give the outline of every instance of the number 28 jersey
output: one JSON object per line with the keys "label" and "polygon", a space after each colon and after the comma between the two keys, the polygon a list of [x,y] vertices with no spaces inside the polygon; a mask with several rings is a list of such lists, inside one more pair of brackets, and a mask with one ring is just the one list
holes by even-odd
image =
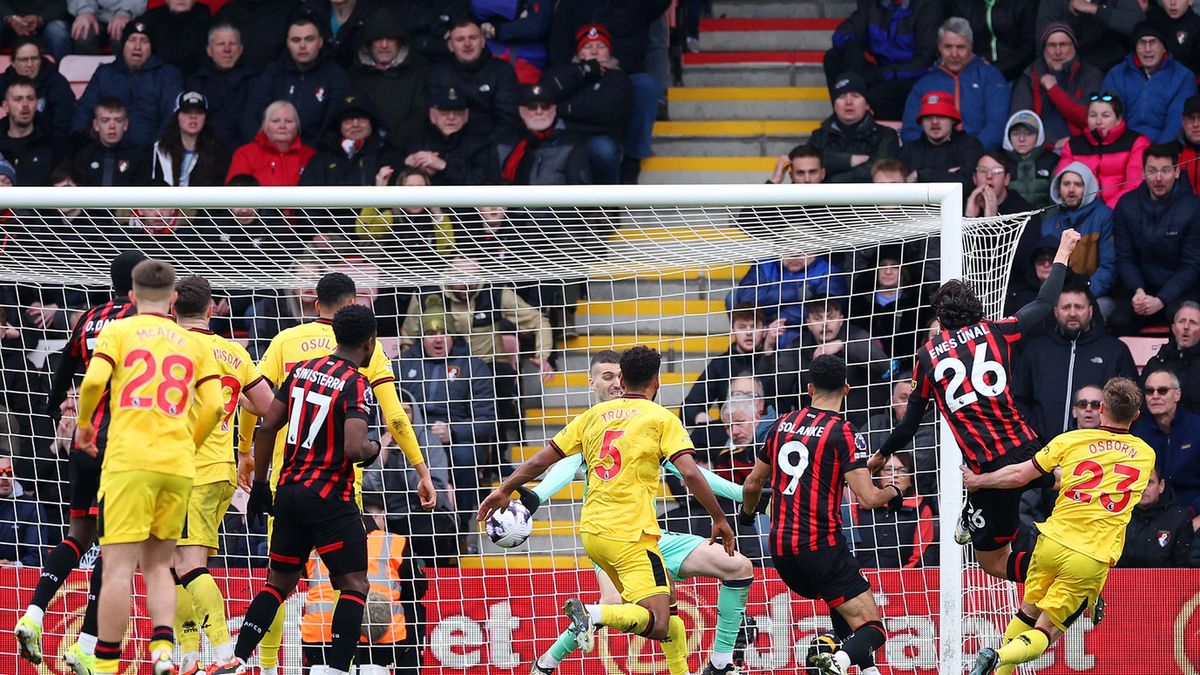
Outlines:
{"label": "number 28 jersey", "polygon": [[1017,409],[1009,387],[1009,375],[1012,358],[1011,345],[1022,337],[1017,318],[1010,317],[997,321],[986,320],[953,331],[944,330],[924,345],[916,355],[912,394],[926,400],[935,396],[940,410],[946,418],[968,466],[978,474],[981,467],[1021,448],[1037,442],[1037,437]]}

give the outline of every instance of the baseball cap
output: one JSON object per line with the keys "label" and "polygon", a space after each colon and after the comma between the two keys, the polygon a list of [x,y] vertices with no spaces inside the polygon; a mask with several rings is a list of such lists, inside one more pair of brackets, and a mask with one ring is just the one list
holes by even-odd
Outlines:
{"label": "baseball cap", "polygon": [[435,108],[442,110],[463,110],[468,108],[468,102],[464,95],[451,85],[450,87],[431,88],[428,97],[428,107]]}
{"label": "baseball cap", "polygon": [[448,332],[449,321],[447,315],[441,311],[435,311],[423,314],[421,323],[422,329],[424,335],[431,335],[438,332]]}
{"label": "baseball cap", "polygon": [[202,94],[195,91],[188,91],[178,95],[175,102],[174,113],[178,113],[185,108],[197,109],[207,112],[207,98]]}
{"label": "baseball cap", "polygon": [[1041,119],[1037,114],[1030,110],[1022,110],[1014,113],[1009,126],[1010,129],[1017,126],[1023,126],[1035,133],[1041,132]]}
{"label": "baseball cap", "polygon": [[538,84],[524,85],[520,88],[519,98],[519,106],[525,106],[534,103],[555,103],[555,98],[550,94],[549,89]]}
{"label": "baseball cap", "polygon": [[927,92],[922,98],[920,110],[917,119],[931,115],[943,116],[961,122],[961,116],[954,102],[954,98],[950,93],[939,91]]}

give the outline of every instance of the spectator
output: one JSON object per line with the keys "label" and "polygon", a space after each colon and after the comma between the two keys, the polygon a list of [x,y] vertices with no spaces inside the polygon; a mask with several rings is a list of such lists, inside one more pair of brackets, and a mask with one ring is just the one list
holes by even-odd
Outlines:
{"label": "spectator", "polygon": [[[106,218],[94,212],[87,212],[79,208],[56,208],[38,210],[38,221],[43,229],[42,241],[52,256],[56,250],[62,255],[71,255],[99,240],[96,222]],[[73,161],[62,161],[50,173],[48,184],[54,187],[71,187],[87,185],[87,180],[82,170]],[[73,446],[73,433],[65,437],[68,452]]]}
{"label": "spectator", "polygon": [[942,21],[942,8],[937,0],[907,0],[900,2],[880,2],[876,0],[861,0],[854,11],[834,31],[832,47],[824,56],[825,82],[836,83],[838,74],[848,71],[859,74],[866,82],[868,103],[879,119],[898,120],[903,114],[904,102],[916,80],[927,73],[937,54],[935,34],[927,28]]}
{"label": "spectator", "polygon": [[116,61],[98,66],[75,108],[72,129],[76,133],[85,132],[98,102],[102,97],[115,96],[126,103],[129,123],[129,139],[136,146],[147,147],[162,134],[171,116],[176,98],[182,90],[182,79],[179,71],[154,53],[145,23],[139,20],[125,24],[119,48],[119,56]]}
{"label": "spectator", "polygon": [[41,47],[35,38],[21,37],[12,43],[12,63],[0,78],[0,91],[13,77],[25,77],[33,80],[38,93],[38,110],[57,137],[66,138],[69,132],[76,100],[69,82],[59,72],[56,63],[43,55]]}
{"label": "spectator", "polygon": [[1132,432],[1151,446],[1157,452],[1156,464],[1163,479],[1173,486],[1178,504],[1193,514],[1200,513],[1200,460],[1196,457],[1200,444],[1200,415],[1188,411],[1180,406],[1181,393],[1179,379],[1170,370],[1158,370],[1146,377],[1144,387],[1146,398],[1145,406],[1149,414],[1141,416],[1133,426]]}
{"label": "spectator", "polygon": [[1191,97],[1185,101],[1182,120],[1182,126],[1178,141],[1181,149],[1180,160],[1180,167],[1185,173],[1194,194],[1200,195],[1200,94]]}
{"label": "spectator", "polygon": [[469,0],[400,0],[393,3],[392,9],[400,16],[410,35],[414,49],[431,63],[449,58],[450,54],[446,40],[453,21],[468,14],[470,10]]}
{"label": "spectator", "polygon": [[1144,21],[1134,32],[1135,52],[1109,71],[1103,82],[1103,89],[1118,94],[1123,102],[1127,126],[1132,130],[1149,138],[1152,143],[1167,143],[1173,141],[1179,133],[1185,100],[1197,93],[1196,75],[1167,53],[1165,35]]}
{"label": "spectator", "polygon": [[167,261],[179,268],[192,270],[197,258],[197,253],[205,248],[205,242],[198,229],[194,227],[187,214],[176,208],[136,208],[126,212],[127,216],[119,220],[116,226],[102,229],[103,240],[112,250],[110,256],[126,250],[138,250],[155,259]]}
{"label": "spectator", "polygon": [[834,114],[824,120],[819,128],[813,132],[809,143],[820,152],[829,182],[835,183],[854,182],[868,182],[871,163],[878,159],[895,156],[898,148],[898,139],[894,130],[876,123],[868,108],[865,80],[855,73],[843,73],[831,86]]}
{"label": "spectator", "polygon": [[619,182],[622,156],[621,142],[629,114],[632,92],[632,82],[612,54],[612,39],[605,27],[594,24],[581,27],[577,38],[576,54],[572,62],[547,70],[540,83],[552,92],[558,105],[559,117],[564,123],[567,131],[586,137],[593,181],[599,184],[615,184]]}
{"label": "spectator", "polygon": [[0,457],[0,566],[17,566],[40,567],[42,563],[42,556],[51,538],[46,530],[47,516],[39,500],[26,493],[24,487],[14,479],[12,461],[9,457]]}
{"label": "spectator", "polygon": [[1055,22],[1065,23],[1077,37],[1075,41],[1080,59],[1105,72],[1125,58],[1127,44],[1133,30],[1144,18],[1144,4],[1139,0],[1111,0],[1101,3],[1094,3],[1081,0],[1041,0],[1038,4],[1038,11],[1033,35],[1044,35],[1048,25]]}
{"label": "spectator", "polygon": [[1008,82],[1014,81],[1035,58],[1034,47],[1031,37],[1036,34],[1034,30],[1037,10],[1036,1],[1030,0],[943,0],[946,15],[966,18],[975,37],[973,46],[974,54],[996,67]]}
{"label": "spectator", "polygon": [[1168,39],[1165,44],[1171,57],[1193,72],[1200,70],[1200,18],[1192,8],[1194,0],[1160,0],[1159,4],[1151,1],[1146,8],[1146,20],[1164,36],[1173,36],[1174,40]]}
{"label": "spectator", "polygon": [[1068,430],[1071,422],[1072,393],[1085,384],[1102,387],[1112,377],[1137,378],[1137,370],[1128,347],[1119,339],[1108,335],[1101,323],[1094,321],[1091,299],[1083,286],[1069,285],[1060,294],[1054,309],[1055,329],[1025,345],[1012,378],[1013,394],[1025,418],[1040,438],[1051,438]]}
{"label": "spectator", "polygon": [[130,21],[144,13],[147,6],[146,0],[67,0],[67,13],[75,18],[69,31],[72,42],[71,53],[81,55],[100,55],[102,47],[118,45],[123,39],[123,32]]}
{"label": "spectator", "polygon": [[866,568],[886,569],[917,568],[936,565],[938,561],[937,516],[934,498],[917,495],[915,488],[913,458],[910,452],[893,453],[872,478],[880,488],[892,485],[901,491],[904,500],[894,506],[890,503],[877,509],[864,509],[855,504],[855,531],[861,538],[855,549],[855,554],[859,565]]}
{"label": "spectator", "polygon": [[376,0],[303,0],[300,12],[314,19],[320,28],[334,60],[344,69],[348,71],[358,62],[357,53],[359,48],[363,43],[363,35],[370,21],[374,19],[374,13],[382,5]]}
{"label": "spectator", "polygon": [[524,128],[516,135],[509,134],[495,145],[502,178],[503,184],[541,185],[592,184],[590,162],[587,147],[580,138],[563,131],[557,117],[557,106],[549,88],[536,84],[521,86],[518,111]]}
{"label": "spectator", "polygon": [[926,94],[933,92],[948,92],[954,102],[965,133],[977,138],[986,150],[999,148],[1004,135],[1004,123],[1009,109],[1010,89],[1003,75],[993,66],[972,55],[973,33],[968,23],[960,17],[951,17],[938,30],[938,47],[940,61],[931,71],[916,82],[906,101],[900,138],[906,142],[914,141],[921,137],[923,131],[917,119],[925,103]]}
{"label": "spectator", "polygon": [[278,60],[286,45],[289,22],[300,10],[296,0],[233,0],[223,5],[214,18],[214,24],[229,24],[236,28],[242,36],[253,37],[245,45],[242,61],[253,73],[259,73]]}
{"label": "spectator", "polygon": [[[925,497],[936,497],[938,493],[938,467],[940,463],[938,453],[936,424],[933,410],[928,410],[911,442],[901,450],[912,453],[913,473],[916,486],[916,494]],[[881,447],[893,429],[903,417],[913,388],[911,377],[895,377],[891,389],[890,405],[888,411],[878,413],[870,417],[865,428],[870,449]]]}
{"label": "spectator", "polygon": [[1013,114],[1007,123],[1003,145],[1008,160],[1016,169],[1010,188],[1023,197],[1034,209],[1041,209],[1051,204],[1050,185],[1058,158],[1046,145],[1042,121],[1038,115],[1030,110],[1021,110]]}
{"label": "spectator", "polygon": [[[773,380],[773,376],[765,374],[760,378],[750,371],[742,371],[735,374],[728,380],[726,401],[744,397],[754,402],[758,421],[754,442],[762,443],[779,415],[772,401],[767,400],[765,381]],[[696,448],[707,448],[723,446],[729,443],[728,429],[723,425],[710,422],[693,428],[688,434]]]}
{"label": "spectator", "polygon": [[206,50],[207,58],[186,82],[186,89],[203,95],[208,105],[206,122],[215,132],[218,139],[228,147],[235,147],[250,139],[241,137],[240,122],[251,90],[257,79],[257,74],[242,59],[244,49],[240,32],[230,24],[216,24],[209,30]]}
{"label": "spectator", "polygon": [[577,50],[580,29],[597,23],[608,29],[612,39],[612,52],[624,71],[630,76],[632,87],[631,107],[625,130],[621,183],[637,183],[642,161],[651,154],[651,137],[664,86],[651,72],[647,60],[648,47],[651,43],[651,26],[658,22],[670,5],[669,0],[577,0],[569,3],[559,3],[554,15],[549,43],[551,66],[557,66],[570,63]]}
{"label": "spectator", "polygon": [[1170,370],[1181,382],[1181,402],[1184,408],[1193,413],[1200,413],[1200,358],[1196,358],[1200,351],[1197,346],[1200,342],[1200,304],[1192,301],[1184,301],[1175,313],[1168,340],[1149,361],[1143,368],[1143,378],[1158,370]]}
{"label": "spectator", "polygon": [[135,145],[125,136],[129,126],[126,105],[118,98],[106,96],[98,100],[94,109],[94,116],[91,127],[95,140],[80,151],[75,158],[75,164],[83,170],[89,186],[133,186],[141,174],[140,167],[145,151]]}
{"label": "spectator", "polygon": [[[1032,301],[1037,295],[1044,281],[1048,278],[1053,266],[1053,261],[1060,235],[1046,235],[1036,242],[1025,258],[1018,260],[1014,253],[1014,270],[1010,275],[1003,312],[1004,316],[1011,316],[1022,307]],[[1034,329],[1037,333],[1050,328],[1049,316],[1042,324]],[[1030,232],[1028,226],[1022,238]],[[1018,245],[1019,252],[1023,248],[1019,240]]]}
{"label": "spectator", "polygon": [[1119,95],[1110,92],[1090,93],[1087,119],[1088,129],[1082,133],[1074,136],[1063,146],[1057,170],[1061,170],[1072,162],[1079,161],[1088,166],[1098,180],[1104,203],[1111,208],[1115,208],[1117,202],[1124,194],[1137,188],[1142,182],[1141,166],[1143,153],[1150,144],[1148,139],[1127,128],[1124,116],[1124,109]]}
{"label": "spectator", "polygon": [[913,141],[906,141],[900,149],[899,158],[910,171],[909,182],[956,182],[964,185],[964,192],[972,176],[972,171],[984,149],[976,138],[955,129],[961,118],[954,104],[952,95],[946,92],[936,91],[925,93],[916,119],[922,130],[920,137]]}
{"label": "spectator", "polygon": [[1072,424],[1069,429],[1095,429],[1100,427],[1100,408],[1103,392],[1102,387],[1094,385],[1085,385],[1075,392],[1071,409]]}
{"label": "spectator", "polygon": [[[730,379],[736,374],[745,372],[757,377],[769,377],[770,373],[766,367],[766,357],[774,347],[763,350],[768,331],[764,321],[765,313],[745,303],[734,307],[730,315],[731,342],[727,350],[709,360],[703,371],[689,389],[684,400],[682,410],[683,421],[687,427],[708,425],[714,422],[709,413],[710,409],[718,406],[729,398]],[[773,329],[777,330],[782,324],[777,321]]]}
{"label": "spectator", "polygon": [[396,366],[402,387],[419,407],[432,437],[450,448],[455,501],[462,532],[474,531],[467,527],[479,501],[479,468],[487,459],[487,448],[495,439],[497,412],[492,372],[482,360],[472,355],[466,343],[456,340],[451,315],[430,312],[419,316],[420,338],[401,354]]}
{"label": "spectator", "polygon": [[341,107],[323,136],[319,150],[309,162],[300,180],[301,185],[315,186],[358,185],[362,186],[375,184],[377,174],[385,168],[391,168],[400,164],[400,159],[386,146],[379,132],[379,119],[369,99],[359,94],[352,94],[340,102]]}
{"label": "spectator", "polygon": [[[1012,179],[1012,167],[1003,156],[995,152],[984,152],[977,161],[972,175],[975,187],[964,204],[964,214],[969,217],[990,217],[1022,213],[1033,210],[1029,203],[1017,192],[1009,189]],[[1032,241],[1036,242],[1040,237],[1040,217],[1034,214],[1026,231],[1032,234]],[[1021,255],[1021,244],[1017,245],[1017,256]],[[1027,233],[1023,239],[1030,237]]]}
{"label": "spectator", "polygon": [[1140,500],[1135,506],[1125,533],[1125,546],[1116,566],[1128,568],[1181,568],[1190,566],[1189,559],[1195,536],[1192,526],[1192,515],[1184,508],[1176,503],[1173,490],[1162,477],[1159,469],[1155,466]]}
{"label": "spectator", "polygon": [[783,183],[785,175],[792,184],[817,184],[825,181],[826,175],[821,152],[811,145],[803,144],[795,147],[786,155],[779,156],[775,169],[766,183],[779,184]]}
{"label": "spectator", "polygon": [[900,159],[890,158],[885,158],[873,162],[871,166],[871,182],[878,184],[885,184],[904,183],[908,181],[909,170]]}
{"label": "spectator", "polygon": [[492,142],[488,136],[469,127],[470,112],[466,97],[456,87],[433,88],[430,92],[428,120],[426,131],[406,148],[405,166],[423,172],[434,185],[476,185],[493,184],[499,181],[499,171]]}
{"label": "spectator", "polygon": [[241,131],[244,137],[249,135],[263,112],[272,101],[287,100],[295,107],[301,127],[300,137],[306,145],[315,145],[331,121],[341,101],[350,91],[350,78],[334,60],[326,48],[318,26],[312,19],[302,15],[292,20],[287,29],[286,52],[266,68],[252,89],[241,119]]}
{"label": "spectator", "polygon": [[483,0],[472,0],[471,5],[472,15],[478,21],[490,51],[498,57],[509,61],[520,70],[522,61],[540,72],[546,68],[548,57],[546,45],[552,21],[553,3],[536,0],[518,0],[512,3],[497,4]]}
{"label": "spectator", "polygon": [[1046,211],[1041,230],[1042,236],[1058,240],[1065,229],[1073,229],[1081,235],[1068,265],[1073,273],[1089,278],[1089,292],[1095,297],[1102,312],[1106,316],[1111,313],[1114,303],[1110,296],[1117,282],[1116,257],[1113,233],[1113,211],[1098,198],[1099,185],[1090,168],[1078,160],[1065,166],[1056,173],[1050,185],[1050,197],[1059,208]]}
{"label": "spectator", "polygon": [[287,186],[299,184],[300,176],[304,168],[315,154],[315,150],[303,144],[300,138],[300,123],[295,106],[287,100],[279,100],[270,104],[264,113],[261,128],[252,141],[240,147],[234,152],[226,181],[239,174],[250,174],[263,185]]}
{"label": "spectator", "polygon": [[866,265],[855,265],[865,271],[857,273],[853,284],[851,302],[851,324],[864,330],[881,345],[885,353],[896,361],[908,363],[923,339],[919,327],[925,324],[926,293],[919,276],[914,276],[912,265],[902,266],[904,251],[901,245],[887,245],[868,252],[860,259]]}
{"label": "spectator", "polygon": [[1104,73],[1094,66],[1078,58],[1075,34],[1067,23],[1051,22],[1041,31],[1042,56],[1028,67],[1014,83],[1010,111],[1031,109],[1043,119],[1046,142],[1058,152],[1070,137],[1087,130],[1087,95],[1100,89]]}
{"label": "spectator", "polygon": [[804,305],[810,298],[828,296],[845,297],[849,289],[846,277],[826,256],[798,253],[774,260],[763,260],[752,266],[726,299],[726,307],[731,310],[738,306],[752,307],[763,312],[765,323],[774,323],[778,318],[783,320],[784,333],[779,337],[779,346],[786,346],[796,339],[805,320]]}
{"label": "spectator", "polygon": [[223,186],[231,161],[230,151],[218,138],[212,127],[208,125],[208,103],[203,95],[193,90],[182,94],[177,98],[174,114],[162,138],[155,142],[142,166],[147,173],[140,182],[147,185],[184,186]]}
{"label": "spectator", "polygon": [[209,7],[194,0],[167,0],[164,4],[148,11],[140,18],[145,24],[152,43],[157,45],[157,52],[160,57],[177,68],[185,79],[191,77],[203,63],[206,43],[212,19]]}
{"label": "spectator", "polygon": [[0,16],[2,20],[0,27],[0,47],[10,46],[15,56],[18,40],[28,40],[35,44],[45,43],[55,61],[59,62],[71,52],[71,36],[66,24],[67,14],[65,0],[6,0],[0,7]]}
{"label": "spectator", "polygon": [[1183,301],[1197,299],[1196,283],[1200,276],[1200,225],[1194,221],[1199,202],[1185,182],[1178,180],[1176,165],[1179,156],[1174,145],[1153,145],[1145,151],[1143,166],[1146,178],[1144,184],[1121,198],[1114,211],[1114,233],[1117,269],[1124,288],[1109,319],[1110,326],[1119,335],[1131,334],[1152,321],[1167,322]]}
{"label": "spectator", "polygon": [[17,183],[24,186],[49,186],[49,175],[55,165],[65,154],[62,141],[56,138],[37,109],[38,97],[34,81],[20,76],[8,80],[3,92],[2,108],[6,115],[0,122],[0,153],[12,163],[17,173]]}
{"label": "spectator", "polygon": [[425,126],[428,72],[428,65],[424,58],[412,48],[407,30],[396,14],[383,9],[375,11],[361,33],[362,41],[349,72],[354,90],[365,95],[370,100],[378,114],[380,131],[393,149],[402,150],[420,135]]}
{"label": "spectator", "polygon": [[755,464],[756,436],[760,412],[759,405],[752,395],[737,394],[730,397],[721,404],[719,420],[725,431],[725,441],[720,446],[708,446],[699,460],[720,477],[740,485],[745,481]]}
{"label": "spectator", "polygon": [[486,47],[479,27],[472,19],[462,19],[455,23],[445,40],[453,58],[434,64],[430,70],[429,85],[431,89],[445,90],[452,89],[464,97],[471,112],[469,124],[473,131],[493,137],[521,129],[521,124],[517,111],[519,91],[515,72],[511,64],[493,56]]}
{"label": "spectator", "polygon": [[[400,250],[396,254],[435,265],[439,256],[449,255],[454,250],[455,240],[453,225],[448,214],[439,208],[410,206],[385,209],[369,208],[363,209],[357,222],[356,233],[360,238],[400,245]],[[409,168],[398,172],[390,167],[382,167],[376,177],[376,186],[427,186],[431,184],[428,176],[418,170]]]}

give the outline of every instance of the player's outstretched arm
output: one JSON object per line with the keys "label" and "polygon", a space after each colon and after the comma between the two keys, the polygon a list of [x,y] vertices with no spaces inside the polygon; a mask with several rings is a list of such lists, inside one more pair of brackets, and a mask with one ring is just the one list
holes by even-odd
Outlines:
{"label": "player's outstretched arm", "polygon": [[390,434],[418,476],[418,494],[422,508],[426,510],[432,510],[436,504],[436,494],[430,472],[409,419],[400,401],[394,381],[388,381],[373,389],[381,413],[387,424]]}
{"label": "player's outstretched arm", "polygon": [[99,357],[92,360],[80,386],[77,412],[76,442],[80,449],[94,458],[98,453],[95,443],[95,429],[90,423],[113,372],[112,362],[107,358]]}
{"label": "player's outstretched arm", "polygon": [[355,417],[345,419],[343,433],[343,452],[346,458],[351,462],[364,466],[371,464],[378,456],[381,451],[382,447],[380,442],[369,438],[369,425],[366,419]]}
{"label": "player's outstretched arm", "polygon": [[1037,296],[1027,304],[1018,310],[1014,316],[1017,320],[1019,329],[1024,332],[1041,324],[1051,313],[1059,298],[1065,281],[1070,257],[1081,236],[1074,229],[1066,229],[1062,233],[1050,275],[1043,283]]}
{"label": "player's outstretched arm", "polygon": [[742,506],[739,512],[739,522],[748,525],[752,523],[758,510],[758,506],[761,499],[764,487],[771,473],[771,466],[758,458],[754,468],[742,486],[743,499]]}
{"label": "player's outstretched arm", "polygon": [[735,536],[713,493],[701,473],[690,451],[683,453],[677,453],[671,461],[679,471],[685,484],[690,492],[704,507],[713,520],[712,533],[709,541],[715,544],[719,538],[728,555],[732,557],[736,549]]}
{"label": "player's outstretched arm", "polygon": [[562,458],[562,454],[554,445],[550,445],[545,448],[524,462],[498,487],[481,502],[477,515],[477,520],[483,522],[495,512],[507,508],[511,498],[511,493],[516,490],[517,486],[522,486],[535,478],[556,462]]}
{"label": "player's outstretched arm", "polygon": [[[720,476],[701,466],[697,466],[705,481],[716,496],[739,502],[743,501],[743,487]],[[678,478],[682,479],[682,475],[672,462],[664,462],[664,468]]]}
{"label": "player's outstretched arm", "polygon": [[963,483],[967,490],[972,492],[981,489],[1007,489],[1023,487],[1043,474],[1032,459],[1018,464],[1011,464],[993,472],[977,474],[964,465],[960,467],[963,473]]}
{"label": "player's outstretched arm", "polygon": [[224,401],[223,388],[217,376],[211,376],[201,380],[196,387],[194,406],[198,406],[192,429],[193,440],[197,448],[203,445],[205,441],[219,423],[224,413]]}
{"label": "player's outstretched arm", "polygon": [[584,463],[584,457],[580,455],[572,455],[559,460],[552,465],[537,487],[530,491],[538,497],[539,505],[543,504],[574,481],[579,469]]}
{"label": "player's outstretched arm", "polygon": [[56,415],[61,405],[66,399],[70,390],[74,383],[74,378],[83,362],[81,358],[71,353],[70,345],[62,350],[61,359],[54,373],[44,413],[52,416]]}
{"label": "player's outstretched arm", "polygon": [[244,410],[248,410],[255,418],[253,422],[257,423],[257,417],[263,415],[269,408],[273,399],[273,392],[267,378],[259,378],[248,388],[242,390],[239,400],[239,404]]}
{"label": "player's outstretched arm", "polygon": [[903,494],[898,487],[890,484],[882,488],[877,488],[871,478],[871,473],[865,468],[859,468],[850,471],[845,474],[847,484],[855,494],[859,503],[863,508],[872,509],[898,502],[902,502]]}
{"label": "player's outstretched arm", "polygon": [[928,409],[930,400],[917,394],[914,390],[905,409],[905,413],[886,440],[869,459],[866,468],[871,474],[881,468],[891,454],[905,447],[914,437]]}

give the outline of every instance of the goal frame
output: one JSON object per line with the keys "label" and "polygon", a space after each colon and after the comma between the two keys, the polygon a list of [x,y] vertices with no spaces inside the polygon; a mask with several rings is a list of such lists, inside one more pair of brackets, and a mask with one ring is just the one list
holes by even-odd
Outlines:
{"label": "goal frame", "polygon": [[[956,183],[900,184],[791,184],[520,186],[342,186],[322,188],[280,187],[15,187],[0,191],[5,206],[12,209],[232,208],[250,206],[261,208],[306,208],[435,206],[450,208],[481,206],[572,208],[673,208],[775,206],[852,206],[935,205],[939,206],[941,243],[940,281],[964,277],[962,185]],[[944,417],[939,426],[940,465],[939,478],[939,671],[945,675],[963,673],[963,588],[964,560],[961,546],[953,538],[962,496],[961,454]],[[1006,270],[1012,261],[1003,262]]]}

